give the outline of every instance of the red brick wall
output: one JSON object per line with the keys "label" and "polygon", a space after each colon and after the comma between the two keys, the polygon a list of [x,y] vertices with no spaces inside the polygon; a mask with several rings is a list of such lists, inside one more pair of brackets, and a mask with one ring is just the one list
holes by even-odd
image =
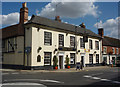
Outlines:
{"label": "red brick wall", "polygon": [[[111,51],[112,53],[112,48],[114,48],[115,50],[115,54],[117,54],[116,50],[117,48],[118,47],[116,47],[104,46],[107,47],[107,53],[108,55]],[[119,49],[119,55],[120,53],[120,48],[117,49]],[[103,45],[102,49],[103,51],[103,47],[104,47]]]}

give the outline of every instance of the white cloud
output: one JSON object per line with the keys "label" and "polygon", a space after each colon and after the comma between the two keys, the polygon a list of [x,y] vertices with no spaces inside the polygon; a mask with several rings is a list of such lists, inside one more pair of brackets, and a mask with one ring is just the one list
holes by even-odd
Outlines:
{"label": "white cloud", "polygon": [[1,17],[0,18],[3,18],[1,20],[3,21],[0,21],[0,24],[5,25],[10,25],[18,23],[19,19],[19,13],[17,12],[13,13],[12,13],[5,15],[0,15]]}
{"label": "white cloud", "polygon": [[[118,38],[118,34],[119,36],[118,31],[118,25],[120,22],[118,21],[120,18],[120,17],[116,17],[115,19],[110,19],[106,20],[103,24],[102,21],[99,22],[95,24],[95,25],[93,26],[97,28],[97,24],[98,24],[98,28],[102,27],[104,28],[104,32],[105,32],[107,36]],[[119,22],[119,23],[118,24],[118,22]]]}
{"label": "white cloud", "polygon": [[[20,14],[17,12],[13,13],[10,13],[6,15],[0,15],[0,20],[3,20],[1,21],[0,22],[0,24],[4,25],[2,26],[7,25],[5,26],[16,24],[19,22],[19,18]],[[32,18],[30,17],[32,16],[28,16],[28,19]]]}
{"label": "white cloud", "polygon": [[[74,2],[74,0],[70,0],[70,2],[64,2],[64,0],[60,2],[55,2],[55,0],[52,0],[52,2],[47,4],[44,8],[43,7],[41,12],[40,13],[37,9],[36,12],[36,14],[40,16],[49,17],[56,17],[54,16],[58,15],[62,17],[66,17],[73,18],[83,17],[87,15],[91,15],[95,17],[99,15],[97,14],[101,12],[98,12],[97,9],[98,7],[94,5],[94,2]],[[57,4],[57,8],[56,10],[56,6]]]}

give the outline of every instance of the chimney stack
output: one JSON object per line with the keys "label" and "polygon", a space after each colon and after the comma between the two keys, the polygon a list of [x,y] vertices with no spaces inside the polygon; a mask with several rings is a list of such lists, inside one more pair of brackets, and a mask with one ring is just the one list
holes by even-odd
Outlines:
{"label": "chimney stack", "polygon": [[55,20],[61,22],[60,16],[55,16]]}
{"label": "chimney stack", "polygon": [[102,37],[104,36],[104,29],[103,28],[99,28],[98,30],[98,34]]}
{"label": "chimney stack", "polygon": [[85,24],[83,23],[79,25],[83,28],[86,28]]}
{"label": "chimney stack", "polygon": [[25,2],[26,3],[22,3],[22,8],[20,10],[20,18],[19,22],[20,24],[24,24],[24,22],[28,21],[28,12],[27,3]]}

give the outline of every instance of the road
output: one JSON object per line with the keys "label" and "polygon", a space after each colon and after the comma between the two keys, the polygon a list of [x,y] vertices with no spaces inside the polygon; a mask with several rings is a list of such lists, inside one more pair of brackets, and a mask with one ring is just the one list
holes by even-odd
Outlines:
{"label": "road", "polygon": [[111,68],[111,67],[109,68],[99,68],[95,69],[85,70],[78,72],[17,72],[19,71],[8,72],[6,71],[2,72],[2,78],[3,86],[1,87],[47,87],[52,86],[50,87],[57,86],[69,86],[71,85],[72,87],[79,86],[81,87],[92,86],[92,87],[97,85],[98,86],[103,85],[101,86],[105,86],[109,85],[109,87],[113,86],[115,87],[120,86],[120,78],[119,80],[120,76],[119,73],[120,69],[116,67]]}

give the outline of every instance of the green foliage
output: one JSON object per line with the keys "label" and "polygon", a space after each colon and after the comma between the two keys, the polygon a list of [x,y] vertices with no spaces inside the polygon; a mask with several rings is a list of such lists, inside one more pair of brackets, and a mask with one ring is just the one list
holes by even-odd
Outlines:
{"label": "green foliage", "polygon": [[53,59],[53,65],[56,66],[57,66],[58,60],[57,56],[54,56]]}
{"label": "green foliage", "polygon": [[69,66],[69,57],[66,57],[66,65]]}

